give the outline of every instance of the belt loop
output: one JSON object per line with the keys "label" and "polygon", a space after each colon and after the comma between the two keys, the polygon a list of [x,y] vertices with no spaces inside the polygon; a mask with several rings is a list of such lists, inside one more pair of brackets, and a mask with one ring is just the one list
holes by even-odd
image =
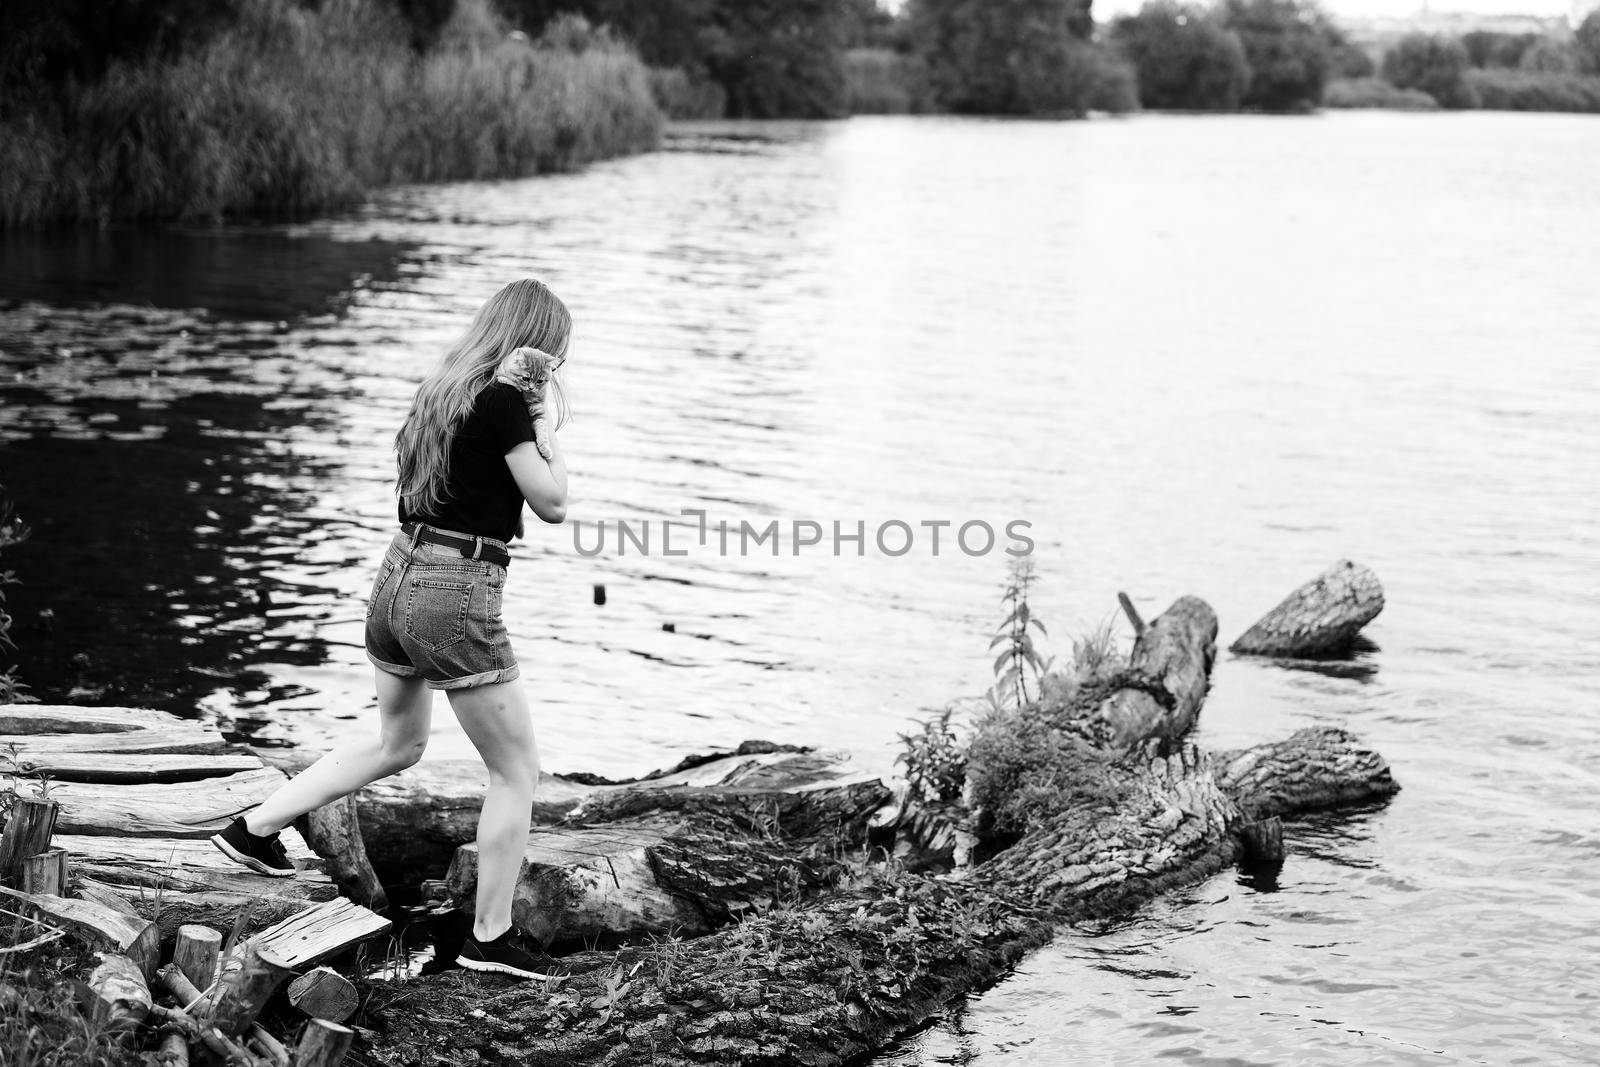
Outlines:
{"label": "belt loop", "polygon": [[423,523],[413,521],[408,552],[408,556],[414,556],[417,545],[421,537],[423,530]]}
{"label": "belt loop", "polygon": [[474,535],[474,548],[470,560],[477,561],[480,559],[483,546],[483,538],[479,535]]}

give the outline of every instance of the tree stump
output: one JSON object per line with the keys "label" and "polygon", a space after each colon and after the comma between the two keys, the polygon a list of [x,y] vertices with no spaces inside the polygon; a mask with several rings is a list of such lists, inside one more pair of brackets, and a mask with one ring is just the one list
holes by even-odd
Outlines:
{"label": "tree stump", "polygon": [[18,795],[14,799],[0,838],[0,878],[20,886],[24,861],[49,849],[59,813],[59,804],[53,800]]}
{"label": "tree stump", "polygon": [[173,952],[172,962],[190,982],[200,989],[206,989],[216,979],[223,934],[216,930],[199,924],[185,924],[178,929]]}
{"label": "tree stump", "polygon": [[21,887],[24,892],[36,895],[65,895],[68,882],[68,851],[61,848],[50,848],[23,859],[21,863]]}
{"label": "tree stump", "polygon": [[296,1067],[338,1067],[348,1050],[353,1039],[354,1031],[338,1023],[322,1019],[311,1019],[306,1026],[296,1050],[294,1060]]}
{"label": "tree stump", "polygon": [[1245,632],[1229,647],[1233,653],[1282,657],[1309,657],[1330,656],[1347,651],[1358,632],[1384,609],[1384,595],[1378,577],[1367,567],[1342,559],[1293,592]]}

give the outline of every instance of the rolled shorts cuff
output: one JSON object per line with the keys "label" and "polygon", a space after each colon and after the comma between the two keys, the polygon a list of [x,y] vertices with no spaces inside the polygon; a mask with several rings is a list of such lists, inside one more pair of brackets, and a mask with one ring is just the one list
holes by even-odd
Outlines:
{"label": "rolled shorts cuff", "polygon": [[420,671],[416,667],[399,665],[383,661],[367,651],[366,656],[373,665],[384,672],[401,677],[414,677],[419,675]]}
{"label": "rolled shorts cuff", "polygon": [[487,671],[452,679],[442,680],[426,679],[426,683],[429,688],[437,690],[451,690],[512,681],[520,676],[520,665],[514,664],[509,667],[497,670]]}

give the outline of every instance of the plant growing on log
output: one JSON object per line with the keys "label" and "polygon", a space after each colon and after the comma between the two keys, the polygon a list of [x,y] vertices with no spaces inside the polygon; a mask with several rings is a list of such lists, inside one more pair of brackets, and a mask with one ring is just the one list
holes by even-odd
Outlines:
{"label": "plant growing on log", "polygon": [[896,757],[895,764],[905,764],[905,774],[911,799],[924,802],[949,802],[960,798],[966,778],[966,752],[949,723],[954,709],[946,707],[943,711],[923,723],[920,732],[899,734],[904,750]]}
{"label": "plant growing on log", "polygon": [[7,753],[0,755],[0,760],[11,765],[6,773],[10,779],[4,789],[0,789],[0,813],[8,814],[16,797],[21,796],[18,786],[18,780],[30,780],[33,784],[33,796],[41,800],[50,800],[52,787],[49,773],[42,771],[33,772],[24,770],[19,755],[19,749],[16,742],[7,742]]}
{"label": "plant growing on log", "polygon": [[1000,601],[1010,607],[989,646],[991,651],[998,646],[1004,646],[994,663],[996,681],[987,694],[992,707],[1000,708],[1008,704],[1018,708],[1029,701],[1027,682],[1030,672],[1037,679],[1048,673],[1050,661],[1043,660],[1034,648],[1029,625],[1048,635],[1043,623],[1031,614],[1027,598],[1029,588],[1035,578],[1035,568],[1030,556],[1012,557],[1009,566],[1009,576]]}

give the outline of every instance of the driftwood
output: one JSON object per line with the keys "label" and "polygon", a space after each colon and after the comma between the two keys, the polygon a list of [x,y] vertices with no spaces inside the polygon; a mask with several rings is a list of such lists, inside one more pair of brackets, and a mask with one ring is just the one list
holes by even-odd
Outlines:
{"label": "driftwood", "polygon": [[[57,841],[71,852],[75,886],[87,897],[102,891],[118,896],[137,912],[158,922],[164,937],[171,937],[185,924],[230,927],[241,908],[255,904],[255,921],[263,926],[305,910],[308,905],[337,897],[337,888],[332,879],[320,870],[304,869],[291,878],[275,878],[251,872],[231,860],[207,840],[197,838],[117,837],[90,835],[58,835]],[[284,842],[295,862],[320,866],[322,862],[291,829],[284,830]]]}
{"label": "driftwood", "polygon": [[[204,838],[225,828],[234,817],[253,808],[269,797],[287,779],[279,769],[265,766],[185,783],[180,789],[164,783],[72,782],[54,784],[52,791],[62,806],[57,829],[59,833],[129,837]],[[282,835],[287,849],[290,836],[287,831]]]}
{"label": "driftwood", "polygon": [[[812,891],[835,880],[840,870],[837,852],[862,842],[868,815],[888,800],[889,792],[875,774],[841,774],[837,761],[813,754],[789,754],[785,760],[757,765],[731,786],[662,785],[655,781],[592,796],[559,827],[530,834],[513,899],[512,924],[546,942],[594,941],[654,932],[692,936],[706,933],[782,891]],[[463,909],[470,912],[476,883],[477,847],[461,846],[448,874],[451,891]]]}
{"label": "driftwood", "polygon": [[288,1049],[259,1024],[252,1024],[247,1042],[249,1046],[256,1050],[275,1067],[290,1067],[291,1057]]}
{"label": "driftwood", "polygon": [[0,836],[0,878],[19,885],[24,861],[49,849],[59,818],[59,806],[57,801],[19,795],[15,797]]}
{"label": "driftwood", "polygon": [[252,935],[249,942],[270,951],[272,957],[290,968],[299,969],[321,961],[392,927],[390,921],[351,901],[338,898],[319,903]]}
{"label": "driftwood", "polygon": [[64,895],[68,882],[68,851],[63,848],[50,848],[21,860],[20,888],[27,893],[37,895]]}
{"label": "driftwood", "polygon": [[165,754],[226,754],[230,746],[215,728],[185,721],[155,710],[114,707],[89,708],[57,705],[4,705],[0,707],[0,750],[15,742],[25,765],[30,761],[76,753]]}
{"label": "driftwood", "polygon": [[101,952],[99,963],[88,977],[87,984],[94,994],[93,1018],[100,1025],[113,1030],[136,1030],[147,1018],[152,1001],[146,977],[140,966],[124,955]]}
{"label": "driftwood", "polygon": [[357,806],[353,796],[348,795],[304,815],[303,835],[308,845],[320,856],[327,857],[328,869],[344,894],[365,905],[381,910],[387,907],[387,896],[368,859],[361,832]]}
{"label": "driftwood", "polygon": [[293,973],[291,965],[253,939],[245,943],[242,951],[230,954],[224,959],[218,979],[216,992],[208,998],[206,1016],[226,1036],[235,1037],[248,1029],[277,988]]}
{"label": "driftwood", "polygon": [[923,1022],[954,998],[998,977],[1063,921],[1121,911],[1162,891],[1203,878],[1241,857],[1241,827],[1312,806],[1383,797],[1397,789],[1382,759],[1338,730],[1301,731],[1285,741],[1213,757],[1185,738],[1204,694],[1216,623],[1203,604],[1186,597],[1141,636],[1125,679],[1111,690],[1089,693],[1064,712],[1058,729],[1086,741],[1084,772],[1116,784],[1103,798],[1036,812],[1023,838],[955,878],[872,866],[810,900],[792,897],[706,937],[568,957],[579,973],[553,995],[537,983],[495,982],[458,970],[375,987],[366,1019],[380,1029],[369,1057],[388,1066],[454,1063],[702,1065],[840,1064]]}
{"label": "driftwood", "polygon": [[156,1059],[167,1067],[189,1067],[190,1057],[187,1037],[180,1029],[163,1033]]}
{"label": "driftwood", "polygon": [[[458,846],[475,840],[478,818],[487,788],[487,771],[477,759],[424,760],[414,766],[373,783],[354,794],[361,834],[371,866],[382,878],[408,881],[431,875],[451,863]],[[793,747],[747,741],[736,753],[690,760],[675,768],[626,782],[583,781],[544,772],[533,797],[531,815],[535,827],[561,823],[574,810],[598,797],[646,783],[662,788],[681,786],[732,786],[756,782],[768,767],[781,767],[803,753]],[[321,755],[303,750],[264,750],[259,754],[270,764],[290,774],[298,773]],[[839,759],[834,759],[825,777],[854,771]]]}
{"label": "driftwood", "polygon": [[308,1023],[296,1050],[295,1061],[297,1067],[337,1067],[347,1053],[353,1039],[354,1031],[336,1022],[322,1019],[312,1019]]}
{"label": "driftwood", "polygon": [[326,967],[318,967],[291,981],[288,988],[288,998],[291,1004],[310,1017],[343,1023],[354,1012],[359,1002],[359,996],[354,985],[345,977]]}
{"label": "driftwood", "polygon": [[1367,567],[1342,559],[1293,592],[1230,645],[1230,651],[1241,654],[1287,657],[1312,657],[1333,655],[1347,650],[1360,630],[1383,610],[1385,596],[1376,574]]}
{"label": "driftwood", "polygon": [[127,955],[147,975],[153,972],[159,952],[159,935],[155,924],[123,914],[89,900],[49,895],[36,896],[0,886],[0,895],[22,903],[43,919],[67,929],[94,948]]}
{"label": "driftwood", "polygon": [[198,924],[185,924],[178,929],[173,951],[172,963],[191,983],[200,988],[208,987],[217,976],[222,938],[220,931]]}
{"label": "driftwood", "polygon": [[186,782],[254,769],[262,766],[262,760],[254,754],[191,754],[63,751],[24,756],[19,761],[19,769],[28,774],[48,774],[51,779],[58,782],[163,783]]}
{"label": "driftwood", "polygon": [[265,1067],[263,1060],[237,1043],[227,1038],[215,1027],[194,1018],[182,1011],[159,1004],[153,1004],[150,1010],[150,1017],[163,1025],[172,1027],[181,1032],[190,1044],[200,1043],[231,1067]]}

